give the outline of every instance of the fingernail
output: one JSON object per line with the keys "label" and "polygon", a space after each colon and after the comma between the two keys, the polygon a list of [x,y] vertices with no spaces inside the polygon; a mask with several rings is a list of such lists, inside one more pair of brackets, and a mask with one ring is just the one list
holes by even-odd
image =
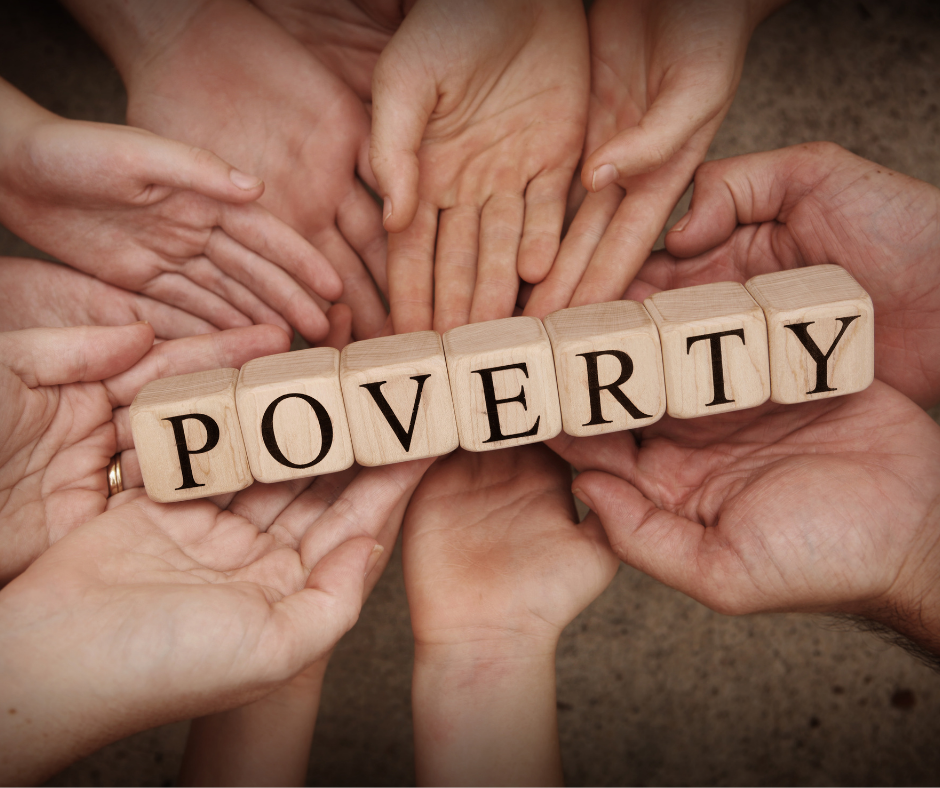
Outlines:
{"label": "fingernail", "polygon": [[149,321],[145,320],[139,320],[141,321],[137,321],[131,325],[149,325]]}
{"label": "fingernail", "polygon": [[371,553],[368,559],[365,571],[363,576],[368,577],[377,564],[384,550],[383,546],[376,544],[373,548]]}
{"label": "fingernail", "polygon": [[617,169],[612,164],[605,164],[600,167],[595,169],[592,176],[592,191],[596,192],[602,189],[617,180],[619,176]]}
{"label": "fingernail", "polygon": [[235,169],[230,169],[230,180],[239,188],[245,190],[251,190],[256,188],[262,183],[261,179],[242,172]]}
{"label": "fingernail", "polygon": [[688,224],[691,218],[691,211],[689,211],[677,221],[670,231],[670,233],[679,233],[683,231]]}
{"label": "fingernail", "polygon": [[581,501],[586,506],[591,510],[595,512],[595,508],[590,498],[584,493],[582,489],[577,487],[572,490],[573,495]]}
{"label": "fingernail", "polygon": [[387,196],[384,198],[383,217],[383,227],[387,220],[391,217],[393,209],[391,198]]}

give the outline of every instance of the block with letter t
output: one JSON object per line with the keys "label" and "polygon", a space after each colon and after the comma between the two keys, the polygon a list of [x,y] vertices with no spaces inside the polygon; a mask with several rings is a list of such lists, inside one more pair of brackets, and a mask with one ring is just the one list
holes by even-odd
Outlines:
{"label": "block with letter t", "polygon": [[531,317],[512,317],[450,329],[443,338],[461,445],[464,449],[478,452],[542,441],[555,436],[561,431],[561,418],[551,344],[541,321]]}
{"label": "block with letter t", "polygon": [[771,400],[780,403],[794,403],[852,393],[868,388],[874,378],[874,316],[871,298],[848,272],[836,265],[819,265],[755,276],[745,286],[764,311],[768,329],[771,378]]}
{"label": "block with letter t", "polygon": [[253,482],[237,415],[235,394],[238,369],[222,369],[156,380],[143,387],[130,407],[131,426],[137,454],[147,493],[152,500],[159,502],[179,501],[238,491],[247,487]]}
{"label": "block with letter t", "polygon": [[256,480],[268,483],[335,472],[348,468],[355,462],[339,378],[339,351],[325,346],[254,359],[242,367],[236,391],[237,408],[252,474]]}
{"label": "block with letter t", "polygon": [[615,301],[560,310],[548,316],[544,322],[553,350],[563,425],[566,434],[580,437],[646,426],[660,419],[666,408],[660,340],[656,325],[643,305],[633,301]]}
{"label": "block with letter t", "polygon": [[340,378],[355,456],[360,465],[375,466],[446,454],[457,448],[458,438],[446,365],[440,335],[432,330],[354,342],[343,349],[340,364]]}
{"label": "block with letter t", "polygon": [[659,331],[662,348],[668,415],[678,418],[688,418],[754,407],[766,401],[771,396],[766,323],[763,312],[742,284],[734,282],[719,282],[656,293],[644,302]]}

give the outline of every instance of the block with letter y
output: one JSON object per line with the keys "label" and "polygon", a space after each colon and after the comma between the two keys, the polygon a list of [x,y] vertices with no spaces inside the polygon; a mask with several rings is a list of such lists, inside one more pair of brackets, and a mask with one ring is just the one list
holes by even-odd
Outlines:
{"label": "block with letter y", "polygon": [[478,452],[542,441],[558,435],[561,430],[561,418],[551,343],[540,320],[530,317],[513,317],[450,329],[444,336],[444,347],[453,395],[461,447]]}
{"label": "block with letter y", "polygon": [[439,334],[432,330],[354,342],[343,349],[340,364],[340,377],[355,457],[362,466],[376,466],[446,454],[457,448],[458,440],[446,363]]}

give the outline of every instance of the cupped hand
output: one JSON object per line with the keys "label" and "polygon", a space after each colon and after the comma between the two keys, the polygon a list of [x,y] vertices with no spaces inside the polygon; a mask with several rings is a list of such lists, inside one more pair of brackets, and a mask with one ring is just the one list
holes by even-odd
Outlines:
{"label": "cupped hand", "polygon": [[418,0],[382,53],[373,76],[373,120],[370,162],[384,200],[384,224],[389,233],[389,299],[395,332],[438,329],[512,315],[520,279],[540,281],[551,266],[559,245],[568,188],[583,144],[589,82],[586,24],[582,4],[573,0],[449,1]]}
{"label": "cupped hand", "polygon": [[588,518],[603,524],[614,550],[624,561],[721,612],[734,614],[768,611],[842,612],[870,616],[940,651],[940,603],[935,592],[940,551],[940,428],[916,404],[877,379],[868,390],[848,396],[789,406],[778,405],[691,420],[665,419],[641,431],[638,440],[629,431],[579,440],[565,436],[553,440],[550,446],[584,472],[574,481],[574,492],[595,512]]}
{"label": "cupped hand", "polygon": [[853,275],[872,298],[875,316],[875,375],[923,407],[940,401],[940,264],[940,189],[856,156],[831,143],[816,143],[707,163],[698,170],[692,209],[665,238],[669,253],[655,253],[625,295],[642,301],[651,291],[725,280],[745,281],[755,275],[816,264],[836,263]]}
{"label": "cupped hand", "polygon": [[494,642],[511,639],[550,642],[552,650],[563,628],[607,587],[616,572],[617,562],[596,519],[580,525],[570,492],[570,468],[542,446],[535,445],[479,454],[459,450],[432,466],[415,492],[405,517],[403,549],[405,580],[413,629],[418,647]]}
{"label": "cupped hand", "polygon": [[365,580],[378,559],[376,538],[429,463],[417,462],[271,485],[255,485],[233,497],[226,510],[207,500],[173,504],[153,504],[139,488],[113,497],[108,509],[57,543],[0,593],[0,660],[5,683],[0,775],[9,783],[40,778],[107,742],[154,725],[229,708],[257,699],[323,656],[357,620]]}
{"label": "cupped hand", "polygon": [[[104,512],[108,499],[107,467],[112,456],[121,451],[126,486],[140,486],[140,472],[129,431],[126,407],[145,383],[161,377],[223,367],[237,367],[254,358],[288,350],[289,337],[279,328],[264,326],[236,329],[153,345],[154,331],[147,323],[115,328],[88,327],[31,329],[0,334],[0,538],[4,546],[0,554],[0,583],[16,576],[52,544],[84,522]],[[112,419],[123,412],[125,427],[116,427]]]}
{"label": "cupped hand", "polygon": [[128,118],[132,124],[211,150],[240,168],[265,179],[265,194],[258,202],[309,240],[328,259],[344,283],[342,301],[352,306],[356,338],[366,338],[383,330],[387,317],[375,284],[386,289],[385,268],[386,240],[378,207],[356,175],[357,167],[368,181],[371,177],[368,165],[369,119],[362,104],[349,88],[275,22],[246,2],[210,2],[200,5],[176,37],[164,42],[124,73],[129,95]]}
{"label": "cupped hand", "polygon": [[667,0],[597,0],[590,8],[591,94],[580,189],[575,185],[576,198],[583,198],[550,273],[534,290],[525,312],[540,318],[557,309],[618,299],[651,251],[670,214],[691,181],[696,167],[702,162],[736,92],[749,39],[756,25],[782,2],[776,0]]}

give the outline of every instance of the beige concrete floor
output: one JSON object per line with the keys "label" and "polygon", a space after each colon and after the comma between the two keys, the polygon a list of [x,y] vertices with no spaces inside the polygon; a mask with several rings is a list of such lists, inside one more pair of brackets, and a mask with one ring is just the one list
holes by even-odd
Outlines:
{"label": "beige concrete floor", "polygon": [[[838,628],[826,620],[794,615],[723,617],[629,568],[622,568],[609,590],[565,631],[557,657],[560,731],[567,781],[579,784],[936,784],[940,779],[940,750],[935,739],[940,702],[940,676],[870,635]],[[940,186],[940,3],[879,0],[798,0],[763,25],[752,42],[739,95],[713,146],[712,159],[818,139],[833,140],[868,158]],[[406,784],[414,781],[409,700],[412,646],[400,564],[394,559],[354,629],[339,645],[328,674],[308,778],[311,784]],[[120,122],[125,101],[119,78],[100,53],[55,4],[8,0],[0,5],[0,74],[55,111],[71,117]],[[186,722],[131,736],[64,770],[51,785],[170,784],[176,774],[186,733]],[[28,253],[26,246],[5,232],[0,237],[1,254]]]}

